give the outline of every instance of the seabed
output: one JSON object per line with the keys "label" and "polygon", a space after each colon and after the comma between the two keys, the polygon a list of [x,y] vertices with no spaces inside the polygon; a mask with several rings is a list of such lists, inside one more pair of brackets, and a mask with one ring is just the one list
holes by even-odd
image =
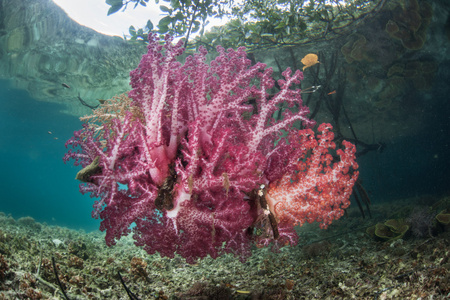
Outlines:
{"label": "seabed", "polygon": [[[371,219],[367,216],[363,219],[358,208],[350,209],[346,216],[335,222],[326,230],[322,230],[315,224],[307,224],[297,230],[300,237],[297,247],[284,247],[277,254],[266,248],[253,250],[253,255],[244,263],[232,255],[226,255],[216,259],[204,258],[192,266],[179,256],[172,259],[151,255],[134,245],[131,236],[124,237],[114,247],[106,247],[102,232],[91,233],[38,223],[29,216],[17,220],[0,213],[0,299],[66,299],[61,292],[62,286],[69,299],[286,299],[446,299],[450,296],[450,227],[444,223],[450,206],[450,196],[424,196],[371,205]],[[384,226],[393,220],[407,226],[400,231]],[[374,233],[376,227],[392,230],[383,236],[382,230]],[[55,264],[61,288],[56,280],[52,259]],[[120,281],[119,272],[123,279],[125,286]]]}

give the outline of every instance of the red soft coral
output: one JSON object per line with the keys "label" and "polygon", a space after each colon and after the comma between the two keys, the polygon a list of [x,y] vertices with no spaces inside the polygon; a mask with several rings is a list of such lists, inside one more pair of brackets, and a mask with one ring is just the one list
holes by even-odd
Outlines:
{"label": "red soft coral", "polygon": [[271,184],[267,193],[267,200],[271,210],[281,224],[301,225],[306,221],[310,223],[316,221],[320,222],[322,228],[326,228],[332,221],[341,217],[350,203],[349,199],[354,184],[358,177],[357,164],[355,160],[355,145],[343,140],[344,150],[339,149],[335,152],[339,157],[339,161],[333,162],[334,160],[330,150],[337,148],[333,140],[332,125],[324,123],[320,125],[318,129],[321,133],[315,138],[313,131],[308,129],[299,132],[303,154],[299,160],[295,171],[284,175],[282,179]]}

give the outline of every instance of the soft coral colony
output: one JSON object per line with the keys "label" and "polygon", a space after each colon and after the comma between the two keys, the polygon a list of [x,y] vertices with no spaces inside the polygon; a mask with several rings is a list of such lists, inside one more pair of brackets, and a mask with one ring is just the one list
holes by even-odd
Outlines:
{"label": "soft coral colony", "polygon": [[[352,188],[358,175],[354,144],[343,142],[344,149],[335,150],[330,124],[320,124],[317,137],[311,129],[315,123],[307,118],[308,108],[302,105],[300,89],[295,88],[304,77],[301,71],[292,72],[289,68],[282,74],[284,79],[278,81],[279,91],[275,94],[268,94],[275,84],[271,69],[260,63],[252,65],[243,48],[235,50],[217,47],[218,55],[210,64],[206,63],[206,49],[201,49],[195,55],[186,57],[184,65],[176,60],[184,52],[180,43],[174,45],[168,36],[163,46],[156,36],[150,35],[148,53],[143,56],[138,68],[131,72],[131,92],[104,103],[92,116],[88,116],[82,130],[76,132],[66,145],[72,147],[64,157],[65,161],[75,158],[75,164],[84,167],[77,177],[86,183],[80,184],[80,191],[101,199],[94,204],[93,216],[102,219],[100,229],[106,232],[106,244],[113,245],[123,236],[133,233],[136,245],[141,246],[150,254],[157,252],[164,256],[173,257],[176,252],[191,262],[208,255],[214,258],[224,253],[232,253],[243,259],[251,255],[251,245],[280,247],[288,244],[295,245],[298,239],[293,226],[318,220],[325,227],[341,216],[348,205]],[[290,108],[284,110],[281,120],[271,118],[284,102]]]}

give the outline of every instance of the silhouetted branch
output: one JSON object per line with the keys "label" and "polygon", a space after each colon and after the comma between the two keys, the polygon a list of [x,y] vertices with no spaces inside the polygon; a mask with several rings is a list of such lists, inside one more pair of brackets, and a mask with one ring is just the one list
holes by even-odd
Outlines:
{"label": "silhouetted branch", "polygon": [[54,257],[52,257],[52,263],[55,276],[58,284],[66,300],[70,300],[65,291],[59,279],[58,273],[57,272],[56,265]]}
{"label": "silhouetted branch", "polygon": [[81,103],[81,104],[90,108],[94,110],[95,109],[100,105],[92,106],[90,105],[85,102],[80,96],[80,94],[78,94],[78,99]]}
{"label": "silhouetted branch", "polygon": [[139,300],[139,298],[133,293],[132,293],[126,285],[119,271],[118,274],[118,275],[121,282],[123,286],[131,300]]}

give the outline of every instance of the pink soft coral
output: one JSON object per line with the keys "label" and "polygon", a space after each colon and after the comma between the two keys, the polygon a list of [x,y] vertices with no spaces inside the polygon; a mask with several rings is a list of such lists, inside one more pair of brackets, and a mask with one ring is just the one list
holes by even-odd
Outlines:
{"label": "pink soft coral", "polygon": [[[162,46],[155,35],[149,35],[148,53],[144,55],[137,69],[131,72],[132,91],[128,94],[132,101],[128,110],[120,109],[115,117],[93,127],[88,124],[69,141],[76,151],[70,150],[64,159],[76,158],[76,163],[91,170],[80,190],[100,199],[94,206],[93,216],[102,218],[101,230],[106,232],[106,243],[112,246],[120,237],[133,231],[135,242],[149,253],[158,253],[172,258],[177,252],[191,262],[207,255],[216,257],[224,253],[233,253],[244,259],[250,255],[250,246],[253,241],[295,244],[297,238],[292,226],[297,222],[276,223],[282,216],[275,216],[280,201],[272,188],[272,212],[264,201],[265,186],[294,175],[298,167],[298,160],[305,152],[304,139],[298,137],[294,122],[299,121],[307,128],[315,124],[306,117],[310,110],[302,105],[299,89],[294,87],[304,77],[299,70],[292,74],[289,68],[283,73],[284,79],[279,81],[280,91],[273,96],[268,93],[274,86],[272,70],[260,62],[252,66],[243,48],[237,50],[217,48],[219,56],[208,65],[206,61],[206,50],[201,48],[194,56],[188,56],[183,65],[175,59],[183,52],[180,43],[172,45],[170,36]],[[288,104],[281,121],[276,121],[271,117],[283,102]],[[254,234],[256,227],[264,227],[265,237]],[[282,128],[286,136],[280,137]],[[352,162],[342,162],[348,166]]]}

